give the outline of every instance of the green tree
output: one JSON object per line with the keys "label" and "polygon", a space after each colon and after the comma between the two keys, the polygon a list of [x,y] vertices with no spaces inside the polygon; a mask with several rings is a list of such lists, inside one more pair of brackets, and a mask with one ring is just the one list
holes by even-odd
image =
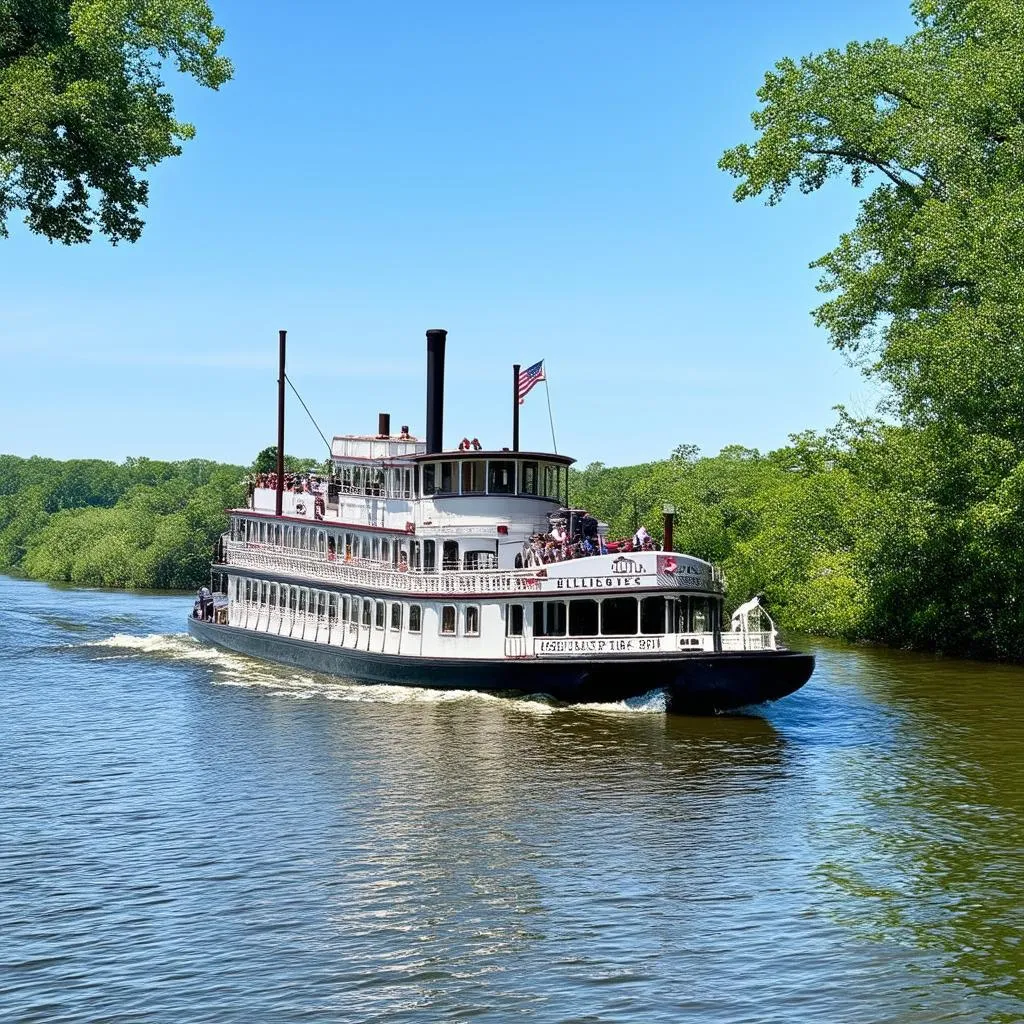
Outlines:
{"label": "green tree", "polygon": [[231,78],[231,63],[218,52],[224,36],[205,0],[0,0],[0,235],[7,236],[6,218],[14,210],[24,210],[27,226],[54,242],[86,243],[97,229],[113,242],[138,239],[143,226],[139,209],[147,205],[149,186],[142,173],[165,158],[181,153],[180,143],[194,136],[194,126],[174,119],[173,99],[160,77],[168,64],[214,90]]}

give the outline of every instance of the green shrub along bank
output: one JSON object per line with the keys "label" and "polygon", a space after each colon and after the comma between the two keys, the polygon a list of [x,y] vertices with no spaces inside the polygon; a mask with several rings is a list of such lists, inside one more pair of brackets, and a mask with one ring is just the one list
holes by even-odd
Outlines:
{"label": "green shrub along bank", "polygon": [[35,579],[105,587],[179,589],[193,588],[208,578],[213,543],[226,527],[225,508],[245,503],[244,468],[201,460],[163,462],[131,458],[120,464],[96,460],[60,461],[4,455],[0,457],[0,571],[22,574]]}
{"label": "green shrub along bank", "polygon": [[[612,536],[631,534],[641,523],[656,537],[661,535],[663,504],[675,505],[675,548],[715,562],[726,571],[730,606],[759,592],[783,628],[988,658],[1024,660],[1024,468],[1011,448],[982,436],[949,436],[938,428],[896,426],[844,417],[833,431],[793,435],[789,445],[766,454],[736,445],[704,458],[694,446],[682,445],[668,459],[630,467],[589,466],[570,475],[571,500],[609,523]],[[170,463],[131,458],[122,464],[0,456],[0,570],[39,579],[109,587],[189,589],[207,580],[213,543],[226,526],[225,508],[245,504],[245,468],[199,460]],[[289,467],[304,468],[310,461],[288,459]]]}

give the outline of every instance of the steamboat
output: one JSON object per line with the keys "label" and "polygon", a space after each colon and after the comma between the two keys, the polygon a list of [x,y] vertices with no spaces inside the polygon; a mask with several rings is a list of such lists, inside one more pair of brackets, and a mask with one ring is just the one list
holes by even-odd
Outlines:
{"label": "steamboat", "polygon": [[566,702],[615,702],[663,690],[669,711],[713,714],[774,700],[801,688],[814,670],[813,656],[785,649],[772,621],[755,597],[723,620],[724,580],[716,566],[672,548],[672,513],[666,510],[662,545],[637,542],[637,550],[610,550],[603,525],[570,503],[568,457],[519,449],[520,367],[513,367],[513,434],[511,447],[491,450],[464,439],[454,451],[443,447],[445,330],[427,331],[426,438],[416,439],[405,426],[393,436],[388,414],[380,414],[376,434],[334,436],[328,471],[322,481],[286,488],[284,461],[285,332],[280,335],[277,472],[257,480],[246,507],[229,510],[230,528],[217,545],[211,575],[212,599],[199,602],[187,625],[192,636],[235,652],[358,681],[509,694],[542,694]]}

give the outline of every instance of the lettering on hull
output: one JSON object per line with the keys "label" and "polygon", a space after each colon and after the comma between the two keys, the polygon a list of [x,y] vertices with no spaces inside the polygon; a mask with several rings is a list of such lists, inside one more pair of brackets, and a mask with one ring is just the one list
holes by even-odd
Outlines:
{"label": "lettering on hull", "polygon": [[651,637],[559,638],[538,638],[535,642],[535,654],[542,656],[552,656],[657,652],[662,650],[662,636]]}

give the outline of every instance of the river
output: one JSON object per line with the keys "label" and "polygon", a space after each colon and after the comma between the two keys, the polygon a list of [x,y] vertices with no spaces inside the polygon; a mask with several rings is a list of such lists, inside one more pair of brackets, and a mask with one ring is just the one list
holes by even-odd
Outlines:
{"label": "river", "polygon": [[1024,739],[1023,670],[814,641],[818,670],[801,693],[748,715],[698,719],[666,715],[656,695],[628,706],[563,708],[546,702],[347,684],[202,648],[182,633],[189,597],[62,589],[0,577],[0,1019],[7,1021],[545,1021],[854,1022],[1019,1021],[1024,1019]]}

